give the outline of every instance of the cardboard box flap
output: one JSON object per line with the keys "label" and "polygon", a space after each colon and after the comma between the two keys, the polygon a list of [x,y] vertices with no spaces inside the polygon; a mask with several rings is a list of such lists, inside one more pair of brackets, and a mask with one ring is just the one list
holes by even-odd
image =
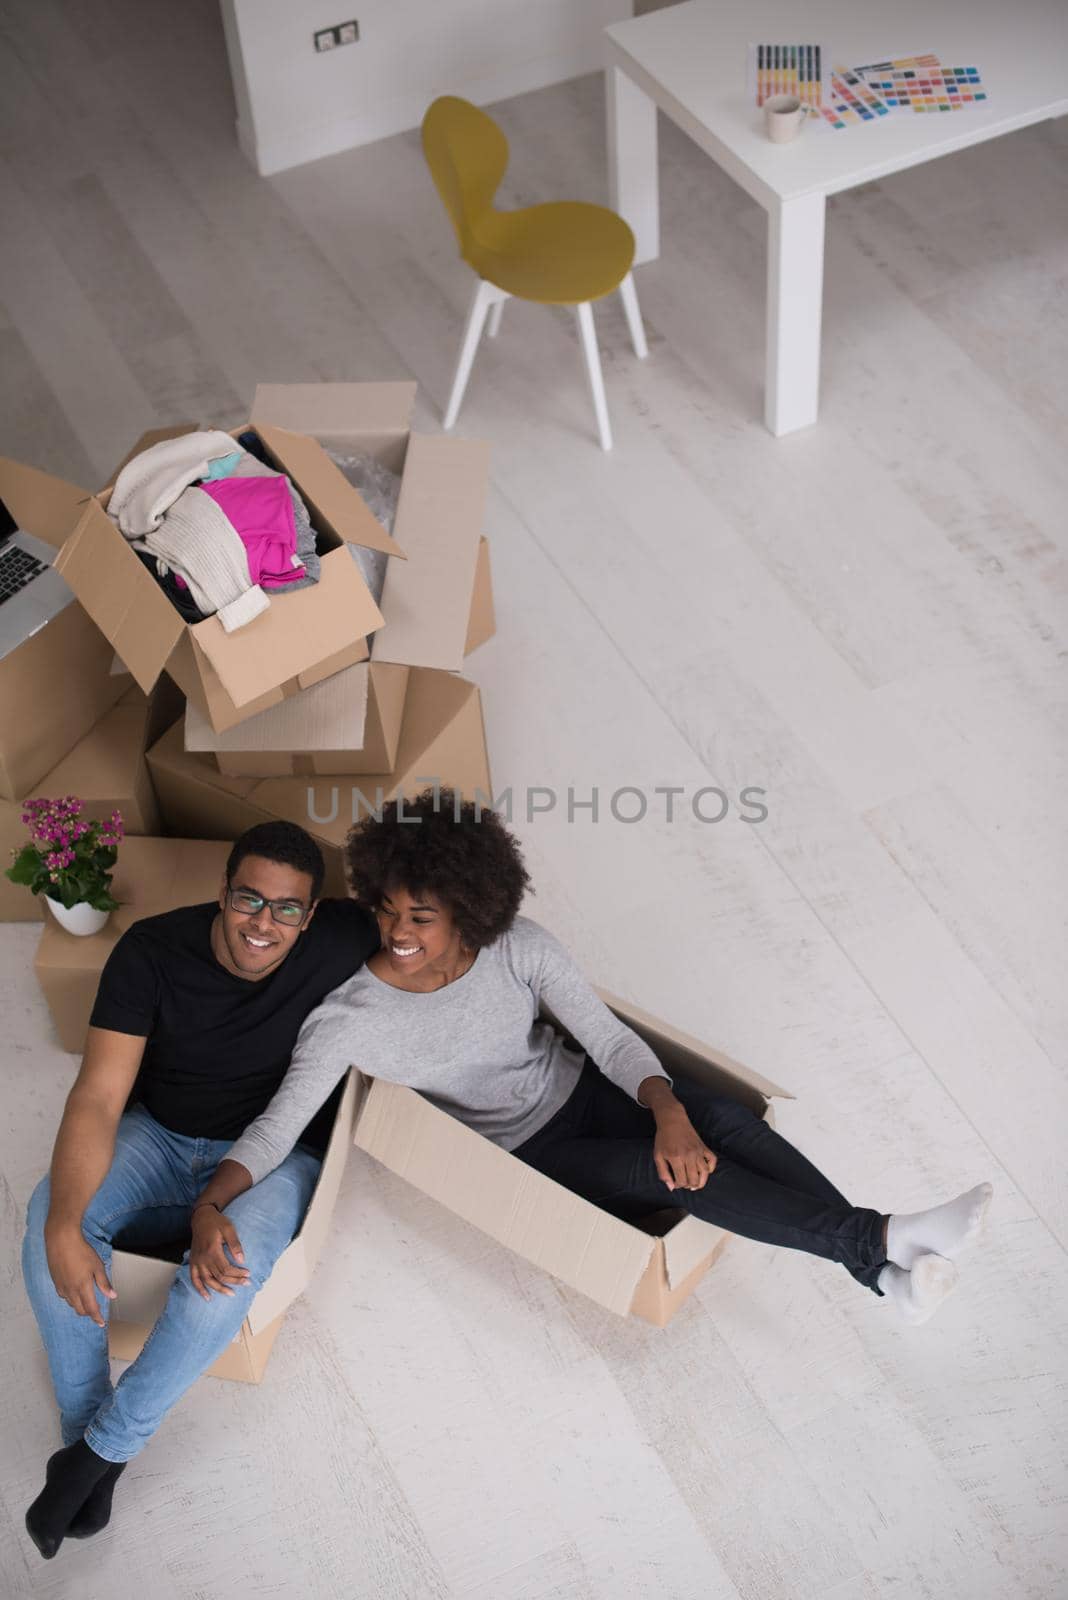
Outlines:
{"label": "cardboard box flap", "polygon": [[284,470],[296,483],[302,496],[336,535],[343,541],[406,559],[406,552],[387,532],[366,504],[355,487],[349,482],[315,439],[259,422],[255,428]]}
{"label": "cardboard box flap", "polygon": [[597,986],[599,997],[628,1024],[638,1031],[646,1029],[669,1042],[682,1052],[691,1054],[707,1062],[711,1061],[755,1089],[767,1098],[796,1099],[791,1092],[779,1086],[758,1072],[736,1061],[721,1050],[713,1048],[639,1008]]}
{"label": "cardboard box flap", "polygon": [[155,582],[145,583],[145,570],[134,552],[95,499],[89,502],[78,525],[61,549],[54,564],[144,692],[150,692],[186,626],[178,612]]}
{"label": "cardboard box flap", "polygon": [[298,1233],[276,1262],[269,1278],[252,1302],[246,1319],[253,1335],[260,1333],[301,1294],[309,1282],[327,1238],[352,1139],[355,1109],[364,1088],[358,1072],[350,1070],[312,1197]]}
{"label": "cardboard box flap", "polygon": [[[321,584],[271,598],[271,606],[246,626],[228,635],[215,615],[189,629],[195,651],[207,658],[232,702],[239,708],[321,661],[324,656],[341,650],[382,625],[383,618],[346,548],[331,550],[322,560],[322,580],[330,573],[329,596]],[[137,677],[136,667],[126,651],[119,651]]]}
{"label": "cardboard box flap", "polygon": [[223,732],[215,732],[209,718],[195,701],[188,700],[186,722],[186,749],[194,751],[271,752],[356,750],[363,747],[366,724],[369,670],[366,664],[351,666]]}
{"label": "cardboard box flap", "polygon": [[75,529],[91,496],[90,492],[37,469],[4,457],[0,457],[0,497],[20,527],[58,549]]}
{"label": "cardboard box flap", "polygon": [[658,1243],[516,1160],[514,1156],[434,1106],[413,1090],[374,1079],[357,1117],[354,1142],[368,1154],[467,1221],[610,1310],[625,1315]]}
{"label": "cardboard box flap", "polygon": [[692,1216],[686,1216],[661,1239],[669,1288],[674,1289],[698,1266],[712,1254],[723,1236],[724,1229]]}
{"label": "cardboard box flap", "polygon": [[177,1263],[157,1259],[117,1248],[113,1251],[111,1265],[111,1280],[117,1296],[110,1314],[122,1321],[152,1327],[159,1316],[161,1305],[166,1299],[177,1270]]}
{"label": "cardboard box flap", "polygon": [[251,422],[259,428],[260,423],[358,446],[362,435],[402,434],[408,432],[417,390],[415,381],[389,382],[302,384],[260,384],[256,387],[251,414]]}
{"label": "cardboard box flap", "polygon": [[389,563],[381,603],[386,624],[374,641],[372,654],[375,660],[452,671],[461,671],[471,612],[489,476],[489,445],[485,441],[412,435],[409,440],[394,529],[409,558],[406,564]]}

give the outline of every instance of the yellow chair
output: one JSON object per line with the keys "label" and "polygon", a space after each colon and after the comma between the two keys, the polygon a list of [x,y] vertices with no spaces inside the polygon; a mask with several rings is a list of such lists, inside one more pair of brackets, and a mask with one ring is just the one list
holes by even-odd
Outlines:
{"label": "yellow chair", "polygon": [[510,296],[545,304],[574,305],[602,448],[611,450],[612,442],[591,303],[619,289],[635,353],[643,359],[648,352],[631,272],[635,243],[630,227],[610,209],[583,202],[552,202],[507,212],[494,209],[493,200],[509,161],[506,136],[490,116],[466,100],[446,95],[432,102],[422,122],[423,149],[432,177],[455,230],[461,255],[478,276],[444,420],[446,431],[455,423],[488,312],[490,337],[498,333],[504,303]]}

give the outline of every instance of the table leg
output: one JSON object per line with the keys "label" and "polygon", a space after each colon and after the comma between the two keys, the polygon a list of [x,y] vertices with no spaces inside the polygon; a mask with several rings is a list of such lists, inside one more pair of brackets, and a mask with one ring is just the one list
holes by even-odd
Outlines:
{"label": "table leg", "polygon": [[659,214],[656,104],[620,68],[610,65],[606,70],[607,134],[610,206],[630,224],[636,239],[635,265],[659,256]]}
{"label": "table leg", "polygon": [[765,424],[776,437],[812,424],[817,420],[818,406],[825,211],[825,196],[821,193],[784,201],[768,213]]}

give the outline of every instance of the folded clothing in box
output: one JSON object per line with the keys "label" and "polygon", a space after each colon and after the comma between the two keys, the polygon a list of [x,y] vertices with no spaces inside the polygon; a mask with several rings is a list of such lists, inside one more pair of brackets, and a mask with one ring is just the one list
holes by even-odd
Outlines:
{"label": "folded clothing in box", "polygon": [[[217,614],[195,624],[185,622],[108,513],[110,487],[88,501],[79,522],[61,550],[56,565],[143,690],[148,691],[165,667],[188,694],[205,696],[204,679],[210,672],[218,684],[226,725],[241,720],[247,706],[291,680],[347,653],[366,649],[365,638],[382,624],[382,616],[344,545],[363,542],[401,556],[401,552],[313,439],[262,423],[255,431],[273,467],[291,479],[309,509],[321,553],[320,582],[286,595],[236,631],[227,632]],[[135,456],[160,437],[157,433],[140,440]],[[193,430],[178,427],[164,436],[163,443]],[[204,504],[218,510],[211,498],[197,490]]]}

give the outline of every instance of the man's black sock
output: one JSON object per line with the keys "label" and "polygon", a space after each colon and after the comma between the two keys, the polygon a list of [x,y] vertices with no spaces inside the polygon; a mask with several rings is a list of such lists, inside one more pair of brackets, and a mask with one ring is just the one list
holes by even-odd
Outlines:
{"label": "man's black sock", "polygon": [[49,1559],[54,1557],[69,1529],[69,1525],[112,1464],[94,1453],[83,1439],[56,1452],[47,1462],[45,1487],[27,1511],[25,1521],[30,1536],[44,1558]]}
{"label": "man's black sock", "polygon": [[114,1488],[125,1467],[125,1462],[109,1464],[106,1472],[93,1489],[82,1507],[72,1520],[67,1530],[67,1536],[74,1538],[87,1538],[99,1533],[110,1521]]}

